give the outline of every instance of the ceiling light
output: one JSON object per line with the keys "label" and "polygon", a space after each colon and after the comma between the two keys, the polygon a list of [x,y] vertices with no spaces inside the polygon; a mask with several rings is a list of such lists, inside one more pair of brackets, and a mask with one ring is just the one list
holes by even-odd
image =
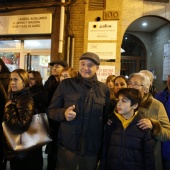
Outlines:
{"label": "ceiling light", "polygon": [[122,47],[121,49],[121,53],[124,53],[125,51]]}
{"label": "ceiling light", "polygon": [[145,21],[143,24],[142,22],[142,26],[145,26],[143,27],[147,26],[147,24]]}

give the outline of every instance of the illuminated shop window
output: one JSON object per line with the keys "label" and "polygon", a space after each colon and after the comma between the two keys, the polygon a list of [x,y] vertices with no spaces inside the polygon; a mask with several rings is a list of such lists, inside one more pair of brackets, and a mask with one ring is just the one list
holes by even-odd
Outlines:
{"label": "illuminated shop window", "polygon": [[51,40],[47,39],[49,40],[24,40],[24,49],[43,49],[44,50],[51,49]]}

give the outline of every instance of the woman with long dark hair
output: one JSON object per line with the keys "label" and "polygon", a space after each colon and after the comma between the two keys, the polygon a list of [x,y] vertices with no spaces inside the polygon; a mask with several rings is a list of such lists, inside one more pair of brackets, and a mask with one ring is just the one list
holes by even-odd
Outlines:
{"label": "woman with long dark hair", "polygon": [[[0,82],[0,100],[1,98],[0,103],[0,123],[2,124],[4,113],[4,109],[7,99],[6,93],[5,90],[1,84]],[[6,170],[6,160],[4,159],[4,155],[2,151],[3,149],[3,141],[2,143],[3,139],[3,135],[2,126],[0,126],[0,170]]]}
{"label": "woman with long dark hair", "polygon": [[48,106],[48,93],[46,89],[44,87],[42,83],[42,78],[40,72],[36,71],[30,71],[28,72],[29,76],[29,81],[30,91],[33,98],[36,111],[40,113],[45,113]]}
{"label": "woman with long dark hair", "polygon": [[10,81],[10,72],[8,68],[5,64],[3,60],[0,58],[0,82],[4,88],[7,94],[8,88],[9,83]]}

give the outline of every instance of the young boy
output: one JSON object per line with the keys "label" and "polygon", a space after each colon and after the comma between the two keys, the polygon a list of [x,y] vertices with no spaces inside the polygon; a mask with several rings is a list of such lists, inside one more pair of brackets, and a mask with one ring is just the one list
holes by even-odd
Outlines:
{"label": "young boy", "polygon": [[118,100],[115,111],[111,118],[112,124],[110,125],[106,125],[105,134],[102,153],[99,169],[102,170],[154,170],[155,168],[153,142],[151,135],[150,130],[142,130],[138,128],[137,124],[140,119],[143,118],[143,114],[138,112],[137,109],[142,99],[141,94],[138,89],[128,88],[124,88],[119,90],[117,94]]}

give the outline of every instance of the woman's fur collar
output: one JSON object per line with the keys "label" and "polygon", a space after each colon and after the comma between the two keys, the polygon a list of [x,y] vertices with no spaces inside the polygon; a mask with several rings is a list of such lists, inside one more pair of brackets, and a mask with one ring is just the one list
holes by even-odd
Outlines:
{"label": "woman's fur collar", "polygon": [[149,93],[146,94],[145,93],[142,99],[142,103],[141,101],[140,107],[146,108],[150,108],[150,105],[151,107],[153,97],[151,97],[153,96]]}

